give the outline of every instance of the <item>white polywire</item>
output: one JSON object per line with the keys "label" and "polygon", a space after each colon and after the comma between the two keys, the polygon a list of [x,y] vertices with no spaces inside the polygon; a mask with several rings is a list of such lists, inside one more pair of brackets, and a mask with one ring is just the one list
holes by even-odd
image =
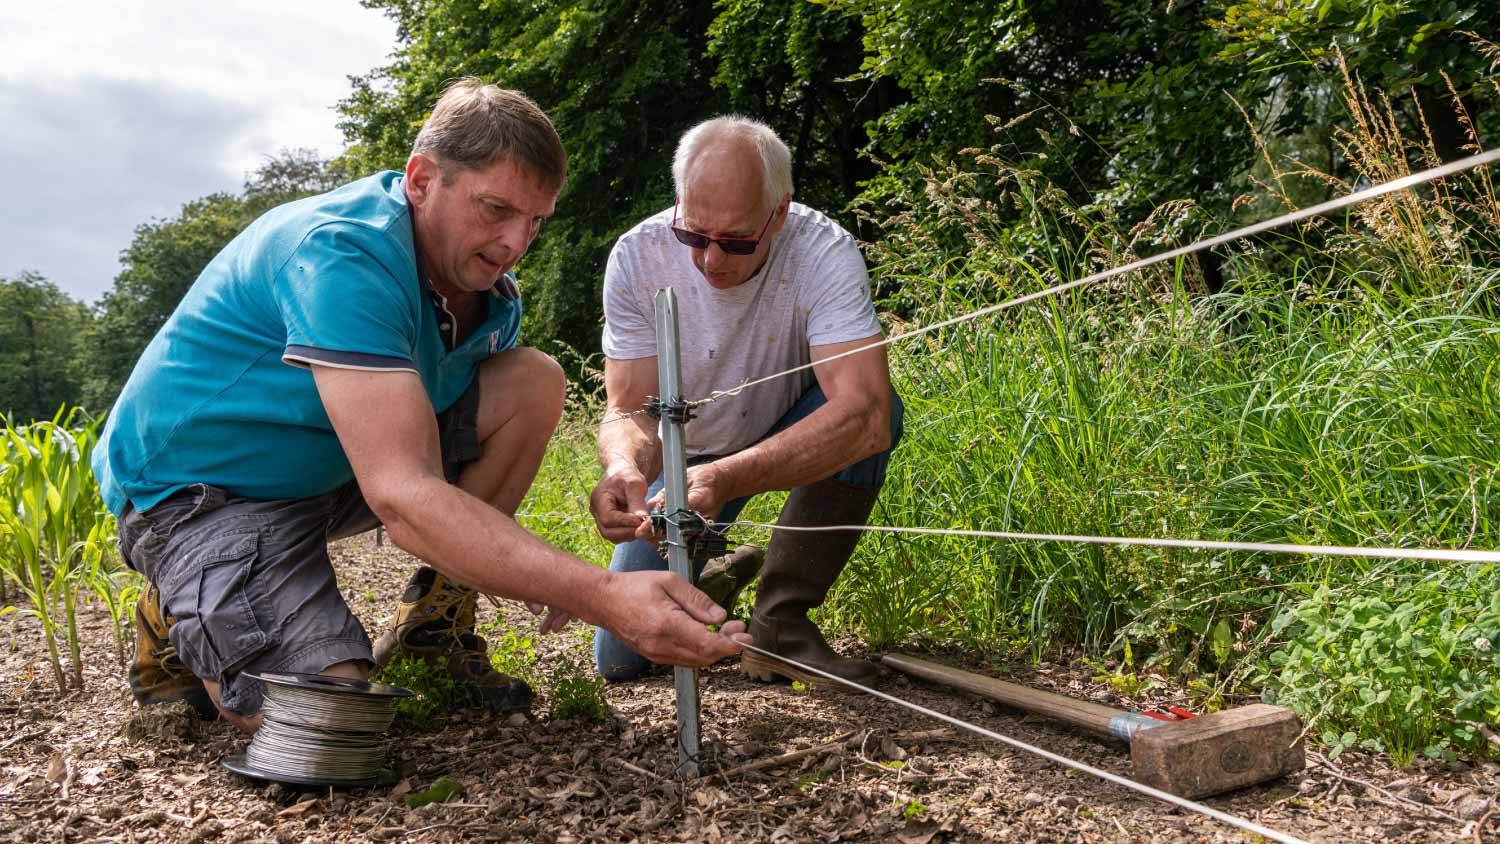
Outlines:
{"label": "white polywire", "polygon": [[[716,527],[742,526],[773,530],[812,531],[863,531],[936,535],[968,536],[1019,541],[1060,542],[1105,545],[1183,548],[1188,549],[1275,553],[1311,556],[1328,556],[1489,564],[1500,563],[1500,552],[1488,550],[1306,545],[1301,544],[1135,537],[1024,533],[1018,532],[867,525],[787,526],[746,521],[710,522]],[[528,517],[541,519],[578,520],[592,517],[586,514],[549,513],[545,514],[518,513],[517,518]]]}
{"label": "white polywire", "polygon": [[744,649],[787,663],[801,670],[809,672],[963,729],[1076,770],[1084,772],[1152,797],[1284,844],[1309,844],[1305,840],[1286,834],[1207,806],[1143,784],[950,716],[904,700],[779,655],[752,645],[743,645]]}
{"label": "white polywire", "polygon": [[1086,285],[1095,283],[1254,235],[1291,223],[1330,213],[1377,197],[1426,183],[1500,160],[1500,148],[1478,154],[1400,178],[1347,195],[1161,253],[1004,302],[862,346],[806,364],[749,381],[727,390],[716,390],[704,398],[687,402],[691,406],[701,406],[723,397],[737,395],[749,387],[859,353],[888,345]]}
{"label": "white polywire", "polygon": [[1342,546],[1325,546],[1278,543],[1053,534],[1036,534],[1000,531],[885,526],[875,525],[787,526],[742,521],[715,524],[719,526],[737,525],[774,530],[809,531],[862,531],[979,537],[1023,541],[1062,542],[1104,545],[1162,547],[1328,556],[1478,563],[1500,563],[1500,552],[1483,550]]}

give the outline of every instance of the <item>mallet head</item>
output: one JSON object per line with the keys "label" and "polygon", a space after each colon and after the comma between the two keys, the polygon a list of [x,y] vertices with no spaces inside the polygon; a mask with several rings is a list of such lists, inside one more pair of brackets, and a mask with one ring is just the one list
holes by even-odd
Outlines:
{"label": "mallet head", "polygon": [[1135,731],[1130,738],[1134,777],[1139,782],[1182,797],[1196,799],[1264,782],[1301,770],[1305,766],[1301,719],[1288,709],[1264,704],[1255,704]]}

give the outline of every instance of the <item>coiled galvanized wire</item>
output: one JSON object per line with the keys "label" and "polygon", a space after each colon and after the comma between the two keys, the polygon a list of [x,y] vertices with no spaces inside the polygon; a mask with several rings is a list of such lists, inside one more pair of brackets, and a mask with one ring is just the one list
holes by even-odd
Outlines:
{"label": "coiled galvanized wire", "polygon": [[383,779],[390,773],[384,769],[387,753],[385,734],[394,719],[396,698],[412,694],[409,690],[382,684],[305,674],[266,674],[253,677],[266,683],[261,725],[241,759],[225,760],[231,770],[267,780],[307,784],[331,785],[365,783]]}

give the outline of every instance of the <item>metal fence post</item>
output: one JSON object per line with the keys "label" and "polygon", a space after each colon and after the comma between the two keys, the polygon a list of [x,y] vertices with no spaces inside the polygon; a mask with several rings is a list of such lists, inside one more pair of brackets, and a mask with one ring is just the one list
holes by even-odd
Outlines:
{"label": "metal fence post", "polygon": [[[685,542],[675,514],[687,506],[686,481],[686,465],[682,423],[664,412],[660,417],[659,430],[662,452],[669,569],[691,583],[693,578]],[[678,325],[674,290],[667,288],[658,291],[654,299],[658,358],[658,387],[662,401],[670,402],[681,399],[681,372]],[[699,776],[700,712],[696,669],[678,667],[674,669],[679,743],[678,775]]]}

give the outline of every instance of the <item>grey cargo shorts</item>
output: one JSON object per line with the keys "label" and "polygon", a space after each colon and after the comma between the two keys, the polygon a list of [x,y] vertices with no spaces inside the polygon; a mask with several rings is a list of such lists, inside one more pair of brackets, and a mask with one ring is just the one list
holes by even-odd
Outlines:
{"label": "grey cargo shorts", "polygon": [[[354,481],[322,495],[304,499],[258,500],[233,496],[216,487],[200,483],[184,488],[142,514],[128,505],[119,522],[119,544],[124,561],[157,587],[163,613],[176,618],[168,637],[186,666],[201,678],[219,682],[222,707],[245,716],[260,711],[264,684],[241,676],[245,672],[320,672],[339,662],[361,660],[371,663],[371,641],[340,593],[328,553],[327,542],[367,531],[380,525]],[[477,428],[478,378],[452,407],[438,415],[444,473],[450,483],[456,482],[462,467],[480,456],[481,446]]]}

